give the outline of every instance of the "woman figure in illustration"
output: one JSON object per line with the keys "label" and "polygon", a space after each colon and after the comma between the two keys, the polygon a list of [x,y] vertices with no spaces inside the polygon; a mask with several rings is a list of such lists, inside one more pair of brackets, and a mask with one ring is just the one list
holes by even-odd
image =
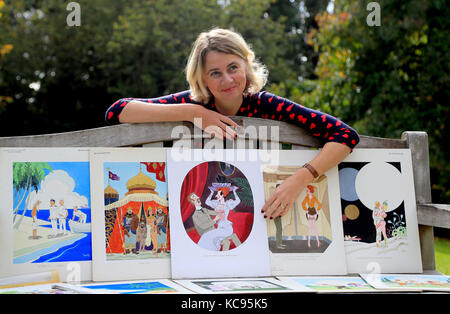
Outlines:
{"label": "woman figure in illustration", "polygon": [[[216,183],[209,187],[210,191],[211,191],[205,203],[207,205],[215,210],[217,214],[214,220],[217,222],[217,228],[204,233],[197,244],[202,247],[211,250],[219,251],[221,246],[221,242],[226,238],[232,235],[234,231],[233,229],[232,222],[228,220],[229,212],[235,208],[240,202],[240,200],[236,192],[238,187],[232,186],[228,183]],[[234,195],[234,200],[232,199],[225,200],[231,190]],[[215,192],[216,193],[215,200],[211,199]]]}
{"label": "woman figure in illustration", "polygon": [[318,218],[318,211],[321,209],[322,205],[319,201],[314,195],[314,186],[308,185],[306,190],[307,194],[302,203],[303,210],[307,211],[306,212],[306,216],[308,223],[308,249],[310,246],[310,242],[311,234],[314,232],[317,242],[317,247],[320,247],[320,243],[319,238],[316,222]]}
{"label": "woman figure in illustration", "polygon": [[387,246],[386,224],[386,223],[384,219],[388,215],[386,214],[387,206],[387,201],[384,201],[382,206],[380,208],[380,204],[377,200],[375,203],[375,208],[373,211],[373,218],[376,231],[376,246],[380,248],[381,241],[381,237],[383,234],[385,245],[386,248]]}

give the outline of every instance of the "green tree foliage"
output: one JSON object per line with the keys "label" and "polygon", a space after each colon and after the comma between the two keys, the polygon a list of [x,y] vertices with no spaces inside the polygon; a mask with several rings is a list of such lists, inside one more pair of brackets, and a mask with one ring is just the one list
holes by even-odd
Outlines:
{"label": "green tree foliage", "polygon": [[[285,28],[285,36],[289,39],[289,44],[284,58],[290,62],[291,68],[295,71],[297,76],[293,78],[294,81],[298,80],[298,77],[310,79],[318,79],[314,71],[319,57],[319,52],[314,50],[314,48],[305,41],[305,36],[315,29],[318,30],[318,25],[315,19],[315,16],[325,11],[329,2],[328,0],[296,0],[284,1],[272,1],[268,11],[269,16],[273,19],[282,22]],[[290,80],[289,76],[280,81]]]}
{"label": "green tree foliage", "polygon": [[[20,226],[27,208],[29,208],[28,199],[30,192],[38,190],[42,181],[45,177],[45,171],[51,171],[52,169],[48,163],[40,162],[15,162],[13,165],[13,178],[14,198],[13,205],[15,206],[13,210],[13,216],[14,228],[16,229]],[[23,201],[26,201],[26,205],[21,213],[18,212],[19,208]],[[18,214],[21,217],[16,221]]]}
{"label": "green tree foliage", "polygon": [[[0,95],[9,97],[0,109],[0,132],[1,136],[50,133],[104,126],[104,112],[117,98],[130,97],[154,97],[187,89],[184,68],[193,42],[199,33],[215,27],[232,28],[244,35],[259,57],[270,69],[272,81],[278,83],[286,76],[295,77],[294,71],[284,56],[290,40],[285,37],[284,25],[279,21],[274,21],[266,12],[271,4],[271,0],[231,0],[227,1],[193,0],[176,1],[168,0],[144,0],[136,1],[114,0],[79,0],[81,11],[81,26],[67,26],[66,19],[69,12],[66,7],[69,2],[57,0],[17,0],[7,2],[2,9],[3,16],[0,20],[0,33],[2,41],[13,44],[14,49],[0,58]],[[10,127],[10,121],[15,121],[14,127]]]}

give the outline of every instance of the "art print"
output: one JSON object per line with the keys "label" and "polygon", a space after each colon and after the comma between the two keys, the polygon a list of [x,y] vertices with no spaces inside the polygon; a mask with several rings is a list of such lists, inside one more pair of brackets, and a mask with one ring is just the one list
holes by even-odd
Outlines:
{"label": "art print", "polygon": [[[262,182],[259,159],[250,160],[250,152],[244,152],[244,158],[240,161],[236,156],[238,151],[231,151],[234,156],[229,156],[230,152],[221,154],[204,154],[201,159],[176,160],[170,150],[168,154],[169,182],[170,224],[172,240],[172,278],[194,278],[261,275],[269,275],[269,262],[267,252],[267,243],[260,241],[261,237],[265,237],[265,223],[261,213],[262,203]],[[258,264],[253,263],[254,258],[259,260]],[[216,155],[222,158],[211,158]]]}
{"label": "art print", "polygon": [[168,219],[166,168],[165,162],[103,162],[104,173],[105,227],[106,257],[107,261],[136,259],[161,258],[170,257],[170,235]]}
{"label": "art print", "polygon": [[90,151],[91,167],[92,196],[94,212],[93,237],[93,280],[134,280],[152,278],[166,278],[170,276],[170,254],[171,250],[170,231],[168,217],[168,202],[166,155],[165,149],[143,148],[129,148],[125,149],[109,148],[97,148]]}
{"label": "art print", "polygon": [[[306,186],[285,216],[267,220],[268,239],[273,275],[316,275],[347,274],[342,235],[342,225],[340,211],[337,167],[322,175]],[[279,185],[287,178],[300,169],[302,164],[314,158],[317,152],[307,151],[280,151],[279,161],[275,164],[264,164],[262,169],[264,181],[264,190],[265,200],[269,199]]]}
{"label": "art print", "polygon": [[410,151],[401,149],[391,150],[383,150],[357,149],[339,165],[340,190],[346,255],[349,271],[354,273],[370,271],[368,263],[375,262],[380,267],[379,271],[387,273],[422,272],[419,242],[415,198]]}
{"label": "art print", "polygon": [[378,291],[358,276],[319,276],[317,277],[278,277],[281,281],[290,283],[294,284],[298,284],[302,287],[306,287],[320,293],[330,292],[333,293],[341,293],[372,292],[372,293]]}
{"label": "art print", "polygon": [[[2,195],[6,206],[2,215],[2,224],[9,224],[4,230],[11,233],[2,239],[8,242],[6,247],[11,248],[11,252],[6,252],[1,261],[9,268],[16,269],[29,269],[40,268],[43,264],[44,269],[48,267],[62,268],[68,263],[81,263],[74,266],[79,270],[75,275],[74,279],[91,278],[90,269],[81,274],[81,269],[87,268],[92,261],[90,179],[88,153],[86,149],[46,149],[31,148],[27,149],[2,149],[2,167],[5,174],[3,178]],[[66,273],[70,269],[66,269],[61,272]]]}
{"label": "art print", "polygon": [[[254,218],[254,207],[252,191],[248,180],[238,168],[231,164],[220,161],[212,161],[202,163],[192,168],[183,180],[180,197],[180,205],[184,228],[191,240],[201,248],[212,251],[228,251],[240,246],[248,237],[251,232]],[[206,180],[199,179],[206,178]]]}
{"label": "art print", "polygon": [[70,289],[67,289],[64,285],[60,284],[61,285],[53,284],[42,284],[44,285],[39,285],[27,286],[11,288],[4,289],[0,289],[0,295],[7,294],[25,294],[40,295],[44,294],[48,295],[49,294],[53,295],[68,294],[78,294],[81,292],[77,292]]}
{"label": "art print", "polygon": [[450,276],[438,275],[418,275],[396,274],[360,274],[369,284],[378,289],[397,290],[409,290],[418,291],[422,290],[427,291],[450,291]]}
{"label": "art print", "polygon": [[167,279],[160,279],[162,280],[146,281],[127,281],[90,284],[81,285],[73,288],[74,290],[79,289],[83,289],[79,291],[91,291],[91,293],[114,294],[181,294],[179,293],[188,294],[192,294],[191,291]]}
{"label": "art print", "polygon": [[52,162],[13,162],[13,185],[14,189],[13,196],[14,201],[13,218],[14,242],[14,264],[31,263],[48,263],[64,261],[68,262],[73,261],[91,260],[91,223],[89,166],[89,162]]}
{"label": "art print", "polygon": [[[326,174],[322,176],[310,184],[303,190],[291,209],[285,217],[277,217],[272,221],[268,220],[268,232],[269,248],[272,253],[323,253],[332,242],[330,211],[330,207],[328,195],[328,182]],[[268,198],[281,183],[286,176],[294,174],[301,166],[272,166],[264,169],[264,173],[268,187]]]}

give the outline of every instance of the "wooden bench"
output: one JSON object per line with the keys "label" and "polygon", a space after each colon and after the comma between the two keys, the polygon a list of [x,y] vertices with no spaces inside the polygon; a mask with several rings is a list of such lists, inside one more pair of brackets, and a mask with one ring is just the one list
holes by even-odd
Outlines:
{"label": "wooden bench", "polygon": [[[232,117],[246,132],[236,141],[220,141],[195,127],[190,123],[166,122],[143,124],[124,124],[63,133],[0,138],[0,147],[160,147],[185,146],[196,148],[207,147],[211,145],[221,145],[225,148],[313,149],[321,147],[322,143],[305,131],[293,125],[282,122],[256,118],[238,117]],[[430,180],[428,137],[426,132],[412,132],[408,131],[403,133],[401,139],[391,139],[366,136],[362,136],[357,148],[370,148],[411,149],[413,165],[414,181],[416,197],[422,260],[424,271],[435,271],[434,236],[433,227],[450,228],[450,204],[432,204]]]}

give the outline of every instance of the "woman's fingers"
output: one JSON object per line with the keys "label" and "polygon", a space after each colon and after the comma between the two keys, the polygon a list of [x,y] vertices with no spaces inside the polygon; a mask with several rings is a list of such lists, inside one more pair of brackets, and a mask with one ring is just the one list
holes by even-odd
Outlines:
{"label": "woman's fingers", "polygon": [[284,203],[281,198],[275,194],[267,200],[267,201],[260,212],[264,213],[264,217],[267,218],[273,219],[282,214],[284,215],[284,211],[289,209],[288,205],[285,205],[285,201]]}
{"label": "woman's fingers", "polygon": [[273,202],[274,202],[276,198],[275,194],[273,194],[266,202],[262,208],[261,211],[261,213],[265,214],[265,217],[266,219],[268,212],[270,215],[271,211],[269,211]]}
{"label": "woman's fingers", "polygon": [[230,118],[226,116],[222,115],[221,119],[223,123],[227,124],[228,125],[234,129],[240,128],[239,127],[239,125]]}
{"label": "woman's fingers", "polygon": [[222,139],[226,138],[230,140],[233,140],[237,138],[237,134],[236,130],[232,127],[224,123],[220,120],[219,120],[212,123],[208,123],[204,129],[204,131],[215,136],[216,137]]}
{"label": "woman's fingers", "polygon": [[270,206],[270,210],[265,213],[265,218],[273,219],[279,216],[281,217],[285,215],[289,210],[292,206],[293,205],[286,204],[288,205],[285,204],[281,201],[276,201],[274,202],[273,202],[271,208]]}

